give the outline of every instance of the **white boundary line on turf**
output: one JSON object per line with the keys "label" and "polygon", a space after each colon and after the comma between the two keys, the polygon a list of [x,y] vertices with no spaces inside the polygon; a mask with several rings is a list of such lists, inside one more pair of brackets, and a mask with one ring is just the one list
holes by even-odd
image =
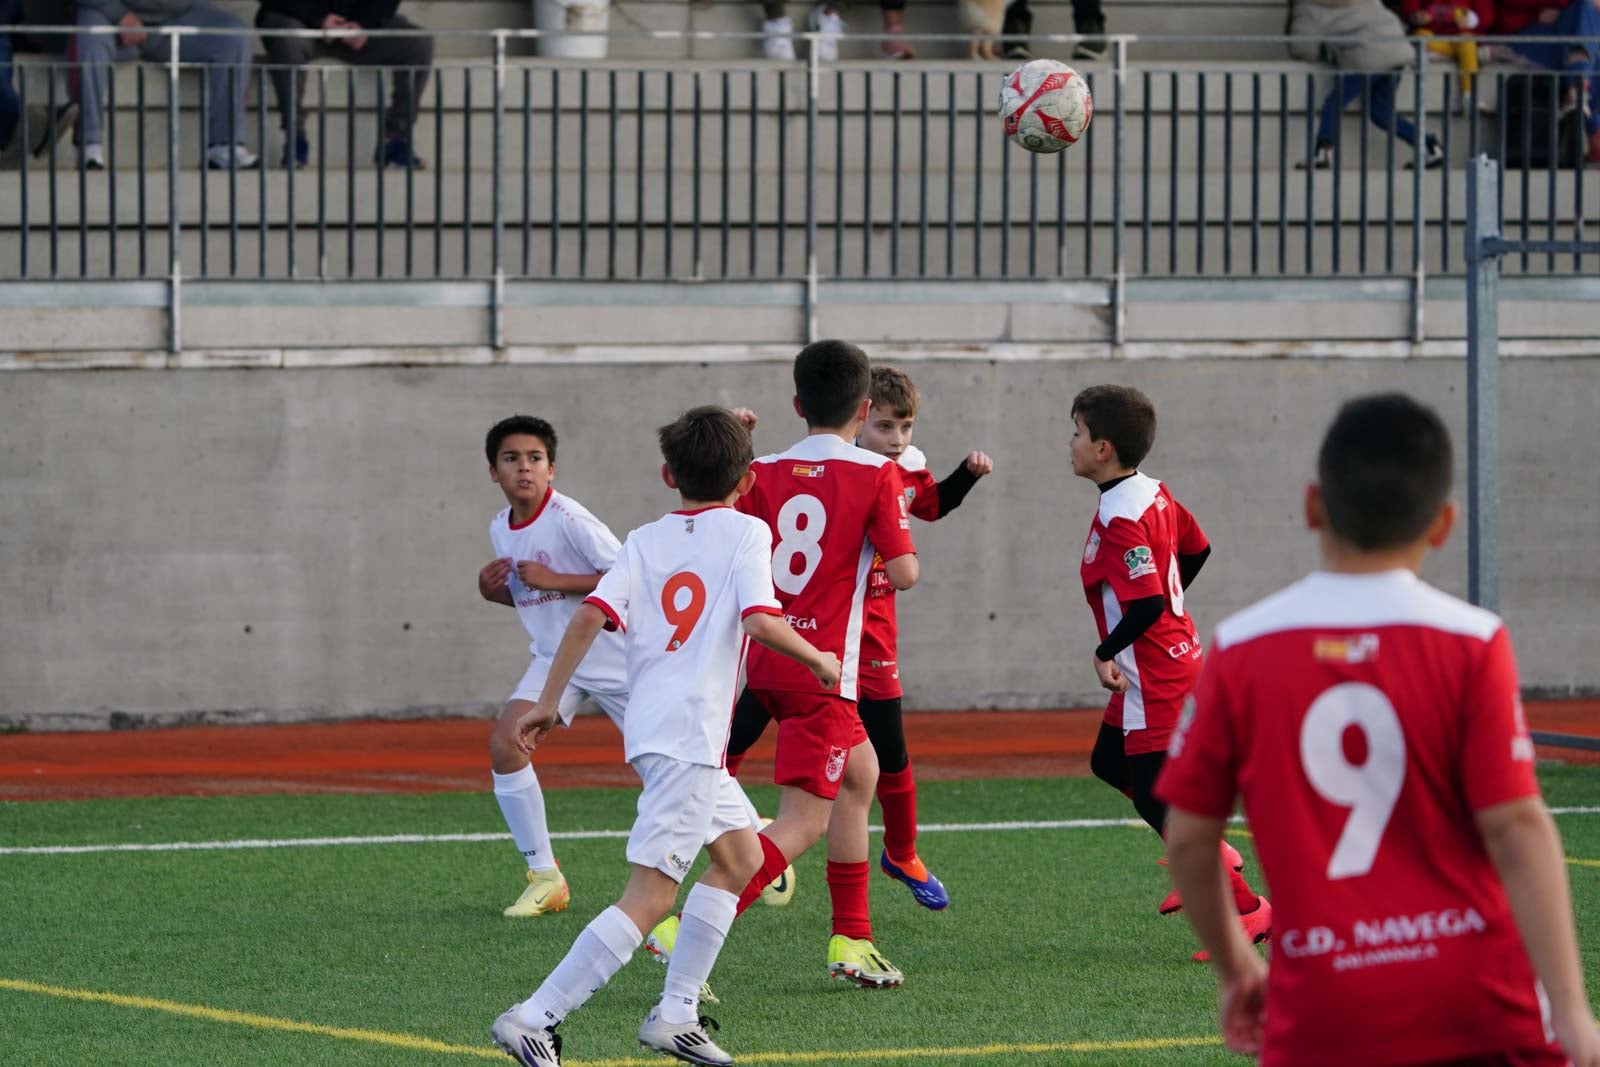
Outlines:
{"label": "white boundary line on turf", "polygon": [[[170,852],[244,850],[285,848],[448,843],[472,843],[510,840],[507,833],[459,833],[272,839],[251,839],[185,842],[31,846],[0,846],[0,855],[66,855],[119,852]],[[1076,830],[1146,826],[1141,819],[1074,819],[1070,820],[923,824],[918,827],[920,833],[999,832],[1026,830]],[[551,834],[553,840],[626,839],[630,834],[627,830],[559,831]],[[1600,815],[1600,806],[1552,807],[1552,815]],[[870,825],[869,832],[881,832],[882,826]]]}

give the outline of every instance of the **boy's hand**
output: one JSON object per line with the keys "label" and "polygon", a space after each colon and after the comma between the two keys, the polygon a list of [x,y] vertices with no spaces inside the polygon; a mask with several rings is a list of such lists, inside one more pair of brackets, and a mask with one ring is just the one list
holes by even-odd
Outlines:
{"label": "boy's hand", "polygon": [[494,599],[495,594],[506,587],[514,562],[509,556],[493,560],[481,569],[478,576],[478,584],[480,595],[487,599]]}
{"label": "boy's hand", "polygon": [[519,579],[530,588],[552,590],[555,573],[549,568],[544,565],[532,560],[524,560],[516,562],[516,568]]}
{"label": "boy's hand", "polygon": [[1233,1052],[1253,1056],[1261,1053],[1265,1013],[1267,966],[1252,951],[1245,967],[1237,973],[1222,977],[1219,992],[1219,1022],[1224,1045]]}
{"label": "boy's hand", "polygon": [[734,407],[729,410],[745,427],[749,431],[753,431],[758,421],[758,416],[753,410],[746,407]]}
{"label": "boy's hand", "polygon": [[119,20],[118,25],[124,28],[118,35],[120,43],[124,46],[131,47],[141,45],[146,41],[147,35],[144,31],[144,24],[137,14],[129,11]]}
{"label": "boy's hand", "polygon": [[542,699],[535,707],[519,719],[516,728],[516,738],[518,746],[525,754],[531,754],[550,732],[558,718],[556,706],[546,704]]}
{"label": "boy's hand", "polygon": [[990,474],[993,469],[993,461],[985,452],[975,450],[968,455],[965,464],[968,472],[975,477],[980,477]]}
{"label": "boy's hand", "polygon": [[1114,661],[1101,661],[1098,656],[1092,655],[1095,671],[1102,687],[1112,692],[1118,693],[1125,692],[1129,687],[1128,680],[1118,667]]}
{"label": "boy's hand", "polygon": [[833,652],[821,651],[819,663],[811,667],[812,672],[824,689],[831,690],[835,689],[840,683],[842,671],[842,666],[838,657]]}

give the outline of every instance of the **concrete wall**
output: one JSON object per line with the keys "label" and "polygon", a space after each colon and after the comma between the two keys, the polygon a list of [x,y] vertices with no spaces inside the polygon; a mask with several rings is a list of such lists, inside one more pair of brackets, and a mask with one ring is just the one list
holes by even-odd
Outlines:
{"label": "concrete wall", "polygon": [[[0,725],[67,729],[159,721],[487,712],[502,701],[525,667],[525,637],[512,612],[477,598],[474,573],[491,555],[484,528],[504,501],[487,479],[481,436],[494,419],[518,410],[551,416],[561,433],[558,484],[622,533],[674,504],[657,479],[652,430],[691,403],[749,403],[763,413],[757,449],[780,448],[798,433],[782,362],[708,364],[8,373],[0,381]],[[1300,494],[1318,437],[1338,400],[1375,388],[1412,390],[1444,411],[1464,449],[1464,369],[1460,359],[1226,359],[1012,362],[971,359],[909,363],[926,399],[917,438],[941,476],[972,446],[990,451],[998,467],[954,517],[916,530],[927,577],[901,604],[908,707],[1028,707],[1099,703],[1087,657],[1094,641],[1076,570],[1095,490],[1072,476],[1064,458],[1068,402],[1082,385],[1111,380],[1139,385],[1155,398],[1163,423],[1146,471],[1169,481],[1206,527],[1216,551],[1188,601],[1203,629],[1315,565],[1315,543],[1300,527]],[[1502,594],[1528,686],[1551,690],[1600,690],[1600,645],[1590,608],[1600,597],[1600,434],[1600,369],[1592,359],[1515,358],[1504,367]],[[1426,577],[1455,593],[1465,591],[1465,532],[1431,562]]]}

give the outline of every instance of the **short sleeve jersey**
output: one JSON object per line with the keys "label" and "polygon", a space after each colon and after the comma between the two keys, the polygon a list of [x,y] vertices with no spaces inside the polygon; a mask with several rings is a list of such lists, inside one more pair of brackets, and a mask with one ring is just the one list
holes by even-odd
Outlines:
{"label": "short sleeve jersey", "polygon": [[1424,584],[1407,570],[1371,575],[1315,574],[1219,624],[1186,724],[1174,735],[1157,794],[1171,805],[1206,816],[1227,816],[1240,795],[1275,906],[1264,1065],[1408,1064],[1547,1047],[1533,972],[1516,930],[1505,894],[1475,827],[1474,812],[1537,793],[1533,746],[1523,718],[1511,645],[1500,619]]}
{"label": "short sleeve jersey", "polygon": [[[1158,595],[1165,601],[1158,621],[1113,659],[1129,682],[1127,691],[1111,695],[1104,721],[1127,732],[1149,729],[1159,736],[1153,751],[1161,750],[1200,671],[1201,647],[1194,623],[1186,612],[1177,556],[1201,552],[1208,543],[1198,523],[1161,482],[1137,472],[1103,493],[1082,553],[1081,575],[1084,592],[1102,642],[1123,618],[1125,603]],[[1139,749],[1129,738],[1129,752]]]}
{"label": "short sleeve jersey", "polygon": [[[899,467],[888,458],[860,448],[831,433],[810,435],[783,453],[760,458],[753,466],[757,476],[753,489],[738,501],[739,510],[764,520],[773,535],[773,579],[786,619],[818,648],[839,655],[842,668],[839,694],[849,700],[857,700],[866,592],[875,555],[887,561],[914,552]],[[821,690],[813,675],[798,663],[758,646],[750,652],[748,682],[754,688],[813,693]]]}
{"label": "short sleeve jersey", "polygon": [[753,613],[783,614],[772,586],[770,533],[764,524],[724,506],[673,513],[629,533],[615,565],[586,600],[606,613],[606,629],[624,631],[629,696],[623,729],[627,760],[655,752],[698,765],[723,766],[735,700],[748,642],[741,621]]}
{"label": "short sleeve jersey", "polygon": [[[869,578],[861,652],[859,695],[862,699],[886,700],[903,696],[897,662],[898,633],[894,586],[889,581],[881,556],[875,556]],[[897,460],[900,467],[904,494],[910,514],[924,521],[935,521],[939,516],[938,485],[927,468],[925,455],[916,447],[907,447]]]}
{"label": "short sleeve jersey", "polygon": [[[608,572],[616,561],[619,545],[611,531],[582,505],[551,487],[533,516],[525,523],[513,524],[509,507],[495,516],[488,531],[496,556],[535,561],[560,574]],[[530,652],[537,658],[552,658],[576,609],[583,600],[583,594],[534,589],[523,584],[514,569],[507,582],[518,614],[531,637]],[[574,675],[574,685],[589,692],[619,693],[626,692],[626,674],[620,635],[600,635]]]}

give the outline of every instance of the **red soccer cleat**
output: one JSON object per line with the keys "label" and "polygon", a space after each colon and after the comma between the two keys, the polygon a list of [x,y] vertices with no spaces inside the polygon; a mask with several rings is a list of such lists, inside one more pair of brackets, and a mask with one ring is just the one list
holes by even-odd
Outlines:
{"label": "red soccer cleat", "polygon": [[[1272,911],[1269,901],[1263,896],[1257,896],[1257,906],[1253,911],[1239,915],[1246,936],[1252,944],[1264,943],[1270,939]],[[1193,954],[1192,959],[1198,962],[1207,962],[1210,958],[1208,953],[1203,949]]]}
{"label": "red soccer cleat", "polygon": [[[1220,843],[1220,850],[1225,864],[1236,872],[1242,871],[1244,864],[1243,856],[1225,840]],[[1158,906],[1158,912],[1163,915],[1173,914],[1181,910],[1183,906],[1179,892],[1174,888],[1162,901]],[[1164,858],[1157,861],[1159,865],[1165,866],[1167,862]]]}

